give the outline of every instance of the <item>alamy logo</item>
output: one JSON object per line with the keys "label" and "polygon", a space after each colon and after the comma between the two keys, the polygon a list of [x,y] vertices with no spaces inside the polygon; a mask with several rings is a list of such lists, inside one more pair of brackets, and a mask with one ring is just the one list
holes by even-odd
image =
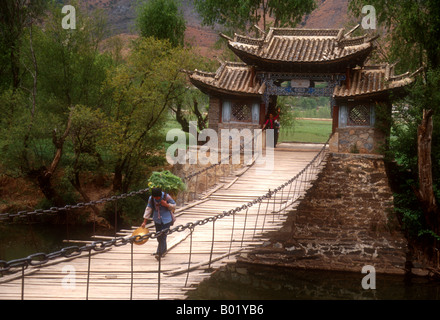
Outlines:
{"label": "alamy logo", "polygon": [[362,9],[362,14],[366,15],[362,20],[362,28],[368,30],[368,29],[372,29],[375,30],[376,28],[376,10],[374,6],[370,5],[365,5]]}
{"label": "alamy logo", "polygon": [[367,275],[363,277],[362,281],[361,282],[362,287],[365,291],[370,289],[375,290],[376,288],[376,271],[375,267],[370,265],[367,265],[362,268],[362,273]]}
{"label": "alamy logo", "polygon": [[67,15],[63,17],[61,24],[63,29],[76,29],[76,10],[74,6],[70,5],[64,5],[62,9],[62,13]]}
{"label": "alamy logo", "polygon": [[[243,154],[245,164],[249,163],[256,157],[256,164],[264,164],[263,168],[260,167],[256,170],[263,170],[270,173],[274,167],[274,130],[266,130],[265,134],[266,138],[265,148],[263,148],[263,133],[261,129],[254,129],[253,131],[249,129],[220,129],[220,138],[216,131],[212,129],[205,129],[198,133],[195,121],[190,122],[189,139],[189,146],[187,150],[186,145],[186,134],[180,130],[176,129],[169,130],[166,137],[166,141],[175,141],[167,150],[167,159],[170,164],[199,164],[204,165],[219,164],[230,164],[232,159],[232,164],[240,164],[241,160],[241,154]],[[197,148],[198,142],[207,142],[199,148]]]}
{"label": "alamy logo", "polygon": [[74,290],[76,287],[76,270],[74,266],[70,265],[65,265],[62,269],[62,273],[67,275],[63,277],[61,285],[62,285],[62,288],[69,290]]}

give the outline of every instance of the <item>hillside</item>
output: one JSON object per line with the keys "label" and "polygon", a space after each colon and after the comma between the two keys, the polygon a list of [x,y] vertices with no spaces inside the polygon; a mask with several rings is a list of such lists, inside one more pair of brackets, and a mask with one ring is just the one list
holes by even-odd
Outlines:
{"label": "hillside", "polygon": [[348,10],[348,6],[349,0],[320,0],[320,2],[317,9],[304,19],[303,26],[305,28],[318,28],[333,29],[344,28],[349,21]]}
{"label": "hillside", "polygon": [[[135,22],[137,1],[133,0],[84,0],[84,3],[88,10],[98,9],[102,9],[108,14],[109,28],[109,36],[120,35],[126,36],[136,34]],[[202,54],[212,57],[216,53],[211,48],[219,38],[217,30],[201,25],[201,19],[194,8],[192,0],[181,0],[182,5],[181,7],[187,24],[186,37],[186,41],[194,46],[199,47]],[[345,26],[348,21],[347,9],[349,0],[318,0],[318,8],[311,14],[305,17],[303,22],[297,27],[306,28],[340,28]]]}

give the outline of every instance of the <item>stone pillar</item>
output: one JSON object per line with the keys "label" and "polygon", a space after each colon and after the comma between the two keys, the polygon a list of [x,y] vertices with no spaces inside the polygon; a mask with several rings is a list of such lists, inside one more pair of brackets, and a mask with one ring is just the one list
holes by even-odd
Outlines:
{"label": "stone pillar", "polygon": [[375,154],[381,154],[384,147],[385,142],[385,135],[379,130],[373,127],[349,127],[345,128],[338,128],[336,131],[335,136],[337,133],[338,152],[345,153]]}
{"label": "stone pillar", "polygon": [[209,101],[209,110],[208,114],[209,124],[209,128],[218,131],[218,125],[221,120],[221,99],[217,97],[213,96],[210,96]]}

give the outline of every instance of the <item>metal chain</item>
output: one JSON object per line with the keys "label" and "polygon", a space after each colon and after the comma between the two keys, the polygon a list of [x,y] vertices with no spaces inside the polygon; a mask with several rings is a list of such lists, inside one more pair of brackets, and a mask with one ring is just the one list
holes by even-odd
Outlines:
{"label": "metal chain", "polygon": [[[8,272],[13,273],[26,269],[30,266],[41,266],[52,260],[59,258],[70,258],[79,256],[84,252],[89,252],[93,251],[100,252],[105,250],[113,246],[122,246],[130,243],[138,243],[148,239],[155,239],[164,234],[168,235],[177,232],[182,232],[188,229],[192,230],[196,227],[233,215],[243,210],[247,210],[254,205],[272,197],[276,193],[298,179],[301,175],[305,173],[308,167],[317,160],[320,155],[326,150],[327,142],[318,154],[312,160],[308,165],[295,176],[272,191],[270,190],[265,194],[241,206],[204,219],[177,226],[171,229],[167,228],[159,232],[151,232],[143,236],[117,237],[107,241],[95,241],[84,246],[71,246],[63,248],[61,250],[47,254],[45,253],[35,253],[24,258],[8,261],[0,260],[0,273]],[[135,193],[138,194],[145,192],[146,189],[123,195],[110,197],[108,201],[114,201],[131,195]],[[81,208],[87,205],[82,203],[75,205]],[[98,203],[103,203],[105,199],[101,199]],[[323,161],[324,157],[320,160]]]}
{"label": "metal chain", "polygon": [[[0,272],[7,272],[14,273],[30,266],[40,266],[45,264],[52,260],[59,258],[70,258],[81,255],[84,252],[89,252],[92,250],[99,252],[104,250],[113,246],[122,246],[131,243],[138,243],[148,239],[155,239],[159,237],[163,234],[171,234],[175,232],[182,232],[188,229],[192,229],[197,226],[201,226],[211,222],[213,222],[224,217],[232,215],[251,206],[269,196],[268,195],[264,195],[251,202],[243,205],[217,215],[193,222],[190,222],[185,225],[180,225],[170,229],[165,229],[159,232],[151,232],[143,236],[117,237],[107,241],[95,241],[91,244],[86,245],[81,247],[77,246],[70,246],[49,254],[43,253],[36,253],[24,258],[8,261],[0,260]],[[16,271],[10,270],[16,268],[18,269]]]}
{"label": "metal chain", "polygon": [[0,213],[0,221],[5,220],[9,218],[20,217],[25,217],[33,215],[39,215],[53,213],[57,213],[61,211],[67,211],[67,210],[83,208],[109,202],[115,201],[142,194],[148,192],[149,188],[144,189],[127,193],[99,199],[100,200],[95,200],[85,203],[78,203],[74,205],[67,205],[63,207],[52,207],[48,209],[38,209],[29,212],[25,211],[20,211],[16,213]]}
{"label": "metal chain", "polygon": [[[73,209],[78,209],[93,206],[100,204],[119,200],[131,197],[149,192],[150,188],[146,188],[140,190],[113,196],[92,201],[84,203],[83,202],[72,205],[67,205],[63,207],[51,207],[48,209],[36,209],[32,211],[20,211],[16,213],[0,213],[0,222],[9,219],[18,217],[19,218],[27,217],[33,215],[52,214]],[[198,171],[183,177],[182,180],[187,181],[221,164],[226,158],[218,162]],[[229,154],[228,159],[231,159],[234,153],[230,155]]]}

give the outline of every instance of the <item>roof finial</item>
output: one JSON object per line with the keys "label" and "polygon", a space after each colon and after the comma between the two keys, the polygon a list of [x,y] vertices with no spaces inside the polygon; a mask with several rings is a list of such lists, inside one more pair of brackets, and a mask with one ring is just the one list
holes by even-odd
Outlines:
{"label": "roof finial", "polygon": [[265,36],[266,34],[266,32],[257,25],[254,25],[255,28],[259,31]]}
{"label": "roof finial", "polygon": [[221,37],[229,41],[233,41],[234,40],[230,37],[222,33],[219,33],[220,37]]}
{"label": "roof finial", "polygon": [[225,64],[225,61],[218,57],[219,56],[214,56],[217,61],[222,65]]}
{"label": "roof finial", "polygon": [[344,38],[346,38],[352,34],[354,32],[360,27],[360,24],[357,24],[356,26],[349,31],[344,35]]}

